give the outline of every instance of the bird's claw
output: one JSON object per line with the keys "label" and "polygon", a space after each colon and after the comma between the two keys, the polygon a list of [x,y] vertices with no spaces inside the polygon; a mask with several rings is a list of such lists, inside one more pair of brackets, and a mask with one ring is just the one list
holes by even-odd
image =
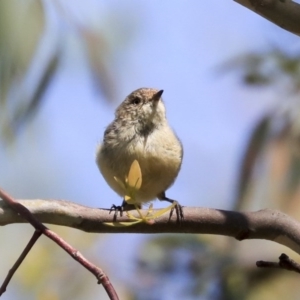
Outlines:
{"label": "bird's claw", "polygon": [[180,223],[184,218],[183,210],[182,206],[177,202],[179,201],[173,200],[172,205],[173,203],[173,207],[170,212],[170,218],[169,216],[170,220],[173,214],[175,208],[176,211],[176,214],[178,223]]}
{"label": "bird's claw", "polygon": [[116,219],[118,215],[118,212],[122,218],[123,215],[124,207],[123,205],[116,206],[115,204],[113,204],[110,209],[109,213],[113,212],[114,210],[114,219]]}

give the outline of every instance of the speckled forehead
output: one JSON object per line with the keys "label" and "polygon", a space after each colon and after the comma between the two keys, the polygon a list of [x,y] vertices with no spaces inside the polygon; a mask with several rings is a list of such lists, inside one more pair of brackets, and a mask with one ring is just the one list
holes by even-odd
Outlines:
{"label": "speckled forehead", "polygon": [[147,99],[152,98],[153,95],[159,91],[159,90],[151,88],[141,88],[132,92],[128,97],[130,99],[136,97],[146,98]]}

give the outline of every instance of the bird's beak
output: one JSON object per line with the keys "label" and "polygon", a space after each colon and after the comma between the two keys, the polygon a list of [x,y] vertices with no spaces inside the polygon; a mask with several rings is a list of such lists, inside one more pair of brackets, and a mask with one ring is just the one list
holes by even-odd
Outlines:
{"label": "bird's beak", "polygon": [[161,90],[159,91],[153,95],[152,100],[158,102],[161,97],[162,93],[163,95],[163,90]]}

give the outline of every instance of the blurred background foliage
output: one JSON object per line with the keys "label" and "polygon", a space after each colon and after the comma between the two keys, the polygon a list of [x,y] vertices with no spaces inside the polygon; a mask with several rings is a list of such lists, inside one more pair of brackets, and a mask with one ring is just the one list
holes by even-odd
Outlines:
{"label": "blurred background foliage", "polygon": [[[299,299],[298,275],[285,271],[256,269],[255,260],[263,259],[276,260],[282,251],[280,246],[259,241],[254,248],[250,240],[240,244],[232,239],[187,235],[161,235],[145,239],[139,243],[131,263],[131,273],[124,277],[117,277],[112,280],[116,285],[122,299],[164,300],[173,299],[284,299]],[[279,99],[275,105],[258,119],[242,152],[234,199],[230,208],[253,210],[266,207],[279,209],[299,219],[300,171],[299,141],[300,137],[299,109],[300,69],[300,50],[288,51],[275,45],[263,50],[236,55],[217,67],[218,72],[227,77],[230,72],[244,84],[246,89],[274,89]],[[45,94],[57,73],[67,52],[64,33],[49,30],[50,18],[48,2],[33,0],[24,1],[12,0],[1,0],[0,5],[0,123],[2,148],[18,147],[15,143],[38,115],[45,104]],[[50,241],[43,237],[36,245],[14,277],[3,299],[89,299],[106,297],[91,276]],[[122,52],[131,42],[139,20],[125,13],[108,16],[105,27],[86,26],[75,18],[59,1],[53,1],[52,13],[66,26],[71,27],[84,50],[95,92],[101,94],[100,101],[107,101],[113,105],[118,89],[115,75],[119,57],[116,53]],[[104,243],[106,238],[54,226],[55,230],[102,268],[109,275],[121,271],[111,266],[110,261],[122,260],[122,254],[102,253],[99,240]],[[2,248],[13,249],[2,254],[0,261],[1,270],[8,270],[26,242],[32,229],[23,225],[20,238],[15,239],[21,227],[1,228]],[[110,24],[119,23],[117,29]],[[48,34],[52,36],[50,43]]]}
{"label": "blurred background foliage", "polygon": [[239,209],[251,205],[263,198],[268,207],[278,208],[288,212],[294,216],[299,217],[296,209],[299,195],[300,158],[299,154],[300,128],[299,117],[300,109],[299,105],[300,71],[300,52],[296,50],[292,53],[274,46],[269,50],[256,53],[248,53],[230,61],[224,66],[223,71],[229,70],[240,72],[242,82],[248,87],[272,88],[278,92],[279,104],[274,108],[261,117],[254,128],[246,148],[242,161],[235,207]]}
{"label": "blurred background foliage", "polygon": [[[45,27],[49,25],[49,15],[45,14],[45,10],[48,6],[41,1],[30,0],[21,2],[13,0],[14,1],[1,1],[0,6],[0,38],[1,42],[0,46],[1,64],[0,73],[1,83],[1,109],[2,115],[0,116],[2,133],[3,140],[11,143],[16,138],[18,133],[36,114],[43,103],[44,94],[57,70],[62,54],[64,35],[58,35],[50,47],[47,41],[47,36],[42,36],[48,33]],[[87,59],[90,64],[90,72],[95,81],[95,87],[104,94],[105,98],[109,101],[113,100],[114,95],[113,91],[114,85],[110,71],[105,62],[114,50],[109,48],[107,39],[102,32],[85,27],[73,19],[71,14],[65,11],[59,1],[53,1],[57,14],[62,18],[62,22],[65,22],[75,30],[79,39],[86,49],[86,55]],[[47,45],[51,50],[44,57],[41,65],[37,68],[34,61],[35,56],[39,56]],[[29,79],[31,84],[30,89],[28,87]]]}
{"label": "blurred background foliage", "polygon": [[[13,139],[15,129],[23,124],[36,110],[42,100],[42,80],[37,84],[35,94],[30,96],[20,90],[16,91],[16,87],[20,87],[21,83],[28,72],[29,67],[44,29],[45,24],[43,8],[41,3],[37,1],[31,1],[30,4],[25,2],[20,3],[16,1],[2,1],[0,4],[0,44],[1,66],[0,70],[1,86],[1,118],[2,137]],[[50,79],[51,75],[48,76],[44,75]],[[45,81],[44,85],[48,84]]]}

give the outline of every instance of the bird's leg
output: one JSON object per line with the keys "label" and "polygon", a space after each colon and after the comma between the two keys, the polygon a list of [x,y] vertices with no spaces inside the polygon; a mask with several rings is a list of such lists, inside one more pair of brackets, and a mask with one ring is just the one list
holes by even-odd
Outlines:
{"label": "bird's leg", "polygon": [[118,205],[118,206],[114,204],[111,206],[109,214],[110,213],[113,211],[114,211],[114,220],[116,220],[118,213],[118,211],[121,217],[122,217],[124,209],[124,202],[125,202],[123,199],[122,205]]}
{"label": "bird's leg", "polygon": [[126,211],[135,209],[135,205],[129,204],[123,199],[123,200],[122,204],[118,206],[114,204],[112,205],[110,209],[110,214],[113,210],[114,212],[114,220],[116,220],[118,213],[119,213],[121,217],[123,216],[123,212]]}
{"label": "bird's leg", "polygon": [[170,213],[170,218],[171,218],[175,207],[176,210],[177,220],[179,223],[184,217],[182,206],[178,203],[178,201],[171,199],[167,197],[166,198],[165,192],[161,192],[157,197],[160,201],[167,201],[175,205],[174,206],[171,210]]}

